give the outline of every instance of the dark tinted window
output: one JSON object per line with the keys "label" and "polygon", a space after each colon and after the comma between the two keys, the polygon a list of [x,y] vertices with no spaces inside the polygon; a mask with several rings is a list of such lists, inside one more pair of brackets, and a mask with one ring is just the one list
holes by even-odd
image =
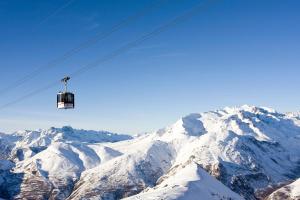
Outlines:
{"label": "dark tinted window", "polygon": [[57,97],[57,101],[59,102],[70,103],[74,104],[74,94],[70,93],[61,93],[63,94],[58,94]]}
{"label": "dark tinted window", "polygon": [[57,97],[57,102],[64,102],[64,96],[66,95],[62,94],[58,94]]}
{"label": "dark tinted window", "polygon": [[74,101],[74,95],[71,93],[66,93],[65,96],[65,103],[72,103],[73,105]]}

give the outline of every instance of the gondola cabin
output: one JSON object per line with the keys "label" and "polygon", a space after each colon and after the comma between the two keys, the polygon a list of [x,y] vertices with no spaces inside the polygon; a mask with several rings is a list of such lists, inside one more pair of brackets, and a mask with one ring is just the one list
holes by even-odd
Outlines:
{"label": "gondola cabin", "polygon": [[57,94],[57,108],[60,109],[74,109],[74,104],[75,106],[74,102],[75,98],[74,100],[74,94],[69,92],[61,92]]}
{"label": "gondola cabin", "polygon": [[61,80],[64,84],[65,88],[65,91],[63,92],[59,92],[57,95],[57,108],[60,109],[74,109],[75,103],[75,97],[73,93],[67,91],[67,83],[70,79],[70,77],[66,77]]}

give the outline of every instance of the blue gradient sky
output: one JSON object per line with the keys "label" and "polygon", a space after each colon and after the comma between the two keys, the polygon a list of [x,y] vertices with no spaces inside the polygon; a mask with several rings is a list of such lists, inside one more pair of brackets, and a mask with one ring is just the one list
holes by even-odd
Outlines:
{"label": "blue gradient sky", "polygon": [[[76,110],[56,110],[56,93],[61,89],[59,85],[44,92],[0,111],[0,131],[12,131],[22,129],[33,129],[67,125],[78,128],[104,130],[126,133],[136,133],[158,129],[191,112],[200,112],[230,106],[247,104],[272,107],[280,111],[295,111],[300,109],[299,79],[300,69],[300,0],[219,0],[188,20],[168,30],[124,54],[94,69],[70,82],[70,89],[76,93]],[[0,55],[1,89],[37,68],[60,56],[65,52],[98,33],[106,30],[116,23],[155,1],[148,0],[87,0],[74,0],[65,8],[54,14],[57,9],[66,4],[67,0],[40,1],[35,0],[0,0]],[[200,0],[173,0],[164,4],[161,8],[134,22],[102,41],[83,51],[21,86],[1,96],[0,103],[2,105],[42,86],[46,85],[83,66],[154,29],[197,4]]]}

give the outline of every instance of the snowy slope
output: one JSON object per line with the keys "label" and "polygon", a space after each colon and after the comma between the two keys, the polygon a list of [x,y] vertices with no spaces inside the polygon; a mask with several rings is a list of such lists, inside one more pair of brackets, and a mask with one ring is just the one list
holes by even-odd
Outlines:
{"label": "snowy slope", "polygon": [[182,165],[177,166],[159,180],[157,185],[153,188],[146,189],[145,191],[137,195],[132,196],[125,199],[128,200],[142,199],[145,200],[156,200],[158,199],[171,200],[175,199],[180,200],[218,200],[222,199],[235,200],[241,199],[243,198],[233,192],[228,188],[206,172],[197,164],[191,161],[190,161]]}
{"label": "snowy slope", "polygon": [[11,159],[15,164],[8,163],[10,170],[0,170],[0,177],[6,177],[6,184],[2,184],[2,190],[4,185],[9,185],[5,194],[7,196],[21,199],[28,198],[43,199],[47,198],[66,199],[120,199],[128,197],[132,199],[194,199],[195,195],[205,199],[245,199],[249,200],[262,197],[267,189],[280,183],[289,183],[300,177],[300,118],[298,113],[282,114],[271,109],[249,106],[243,106],[202,113],[189,115],[180,119],[175,123],[154,133],[146,134],[133,138],[125,135],[117,135],[109,133],[77,130],[67,127],[60,129],[53,128],[45,131],[31,131],[19,132],[9,135],[0,135],[0,150],[4,159]]}
{"label": "snowy slope", "polygon": [[282,199],[289,200],[300,200],[300,178],[298,179],[292,183],[278,189],[271,194],[266,200],[278,200]]}
{"label": "snowy slope", "polygon": [[120,153],[120,156],[112,159],[94,168],[88,170],[83,173],[80,180],[76,184],[72,193],[68,199],[81,199],[85,198],[106,199],[119,199],[125,196],[129,196],[138,193],[148,186],[153,186],[156,184],[156,180],[166,173],[171,166],[171,160],[174,156],[174,150],[169,144],[159,141],[152,141],[151,138],[145,138],[145,140],[139,140],[139,139],[112,144],[109,145],[111,148]]}

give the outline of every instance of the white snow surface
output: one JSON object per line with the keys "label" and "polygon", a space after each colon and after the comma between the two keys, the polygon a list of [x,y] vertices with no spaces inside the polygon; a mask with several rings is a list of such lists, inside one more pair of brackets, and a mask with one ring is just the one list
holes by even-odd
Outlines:
{"label": "white snow surface", "polygon": [[[120,135],[102,132],[74,130],[70,127],[65,127],[61,129],[52,128],[48,130],[30,131],[21,131],[16,133],[0,135],[0,150],[3,156],[0,158],[14,161],[13,173],[26,174],[25,178],[32,179],[32,175],[39,180],[35,184],[45,183],[41,196],[59,197],[59,199],[119,199],[129,197],[129,199],[196,199],[234,199],[254,199],[256,190],[265,188],[270,185],[282,182],[295,180],[300,177],[300,119],[298,113],[288,114],[279,113],[272,109],[261,107],[243,106],[208,112],[191,114],[180,119],[172,125],[152,133],[145,134],[132,138],[126,135]],[[27,181],[23,181],[19,197],[26,198],[30,191],[30,185],[26,185]]]}
{"label": "white snow surface", "polygon": [[296,197],[300,198],[300,178],[296,180],[296,181],[289,185],[291,189],[291,195],[292,197]]}
{"label": "white snow surface", "polygon": [[173,199],[182,200],[213,200],[226,199],[237,200],[243,198],[238,195],[225,186],[210,175],[195,163],[192,162],[180,167],[177,173],[167,178],[153,188],[150,188],[139,194],[125,199],[128,200],[136,200],[140,199],[147,200],[155,200],[159,199],[168,200],[175,200]]}
{"label": "white snow surface", "polygon": [[275,191],[270,195],[268,196],[267,200],[276,200],[280,199],[295,200],[299,200],[300,198],[300,178],[290,184],[284,186],[280,188]]}

